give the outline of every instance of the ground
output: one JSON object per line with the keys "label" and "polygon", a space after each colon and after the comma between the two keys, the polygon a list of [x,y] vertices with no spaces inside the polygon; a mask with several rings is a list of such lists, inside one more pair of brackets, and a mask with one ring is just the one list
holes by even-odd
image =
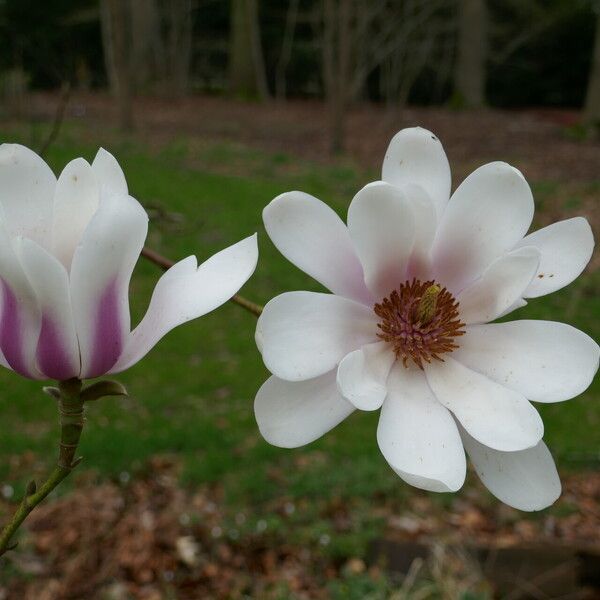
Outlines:
{"label": "ground", "polygon": [[[526,539],[588,544],[598,539],[600,483],[593,474],[600,464],[600,388],[598,382],[579,398],[564,404],[542,406],[547,441],[566,481],[567,492],[556,506],[535,516],[524,515],[496,504],[471,475],[462,491],[453,495],[430,495],[410,489],[397,478],[380,455],[375,440],[376,414],[358,413],[314,445],[290,452],[268,446],[258,434],[252,411],[253,396],[267,374],[253,343],[254,317],[231,303],[219,310],[169,334],[144,361],[118,377],[131,391],[128,399],[105,399],[91,405],[81,447],[84,460],[69,484],[32,518],[20,545],[0,573],[0,597],[11,598],[201,598],[208,597],[337,598],[389,597],[400,585],[370,560],[369,545],[381,537],[462,541],[464,537],[510,544]],[[574,114],[536,111],[468,113],[436,109],[412,109],[393,115],[370,105],[350,114],[346,156],[328,156],[325,111],[319,103],[260,105],[209,98],[139,103],[136,133],[125,135],[116,130],[111,102],[107,97],[83,95],[71,98],[66,121],[46,157],[56,171],[79,154],[91,159],[100,144],[115,154],[124,168],[132,192],[152,215],[148,245],[176,260],[195,252],[200,260],[258,230],[261,256],[257,272],[241,293],[260,304],[286,290],[320,288],[282,258],[269,241],[261,224],[260,211],[276,194],[298,188],[326,200],[343,216],[354,193],[377,174],[389,137],[401,127],[418,124],[433,130],[445,145],[453,170],[454,187],[471,169],[490,160],[504,160],[518,167],[532,183],[537,209],[535,227],[575,215],[585,215],[599,231],[600,144],[579,139]],[[56,445],[56,407],[37,384],[2,371],[0,476],[4,515],[30,477],[41,479],[50,467]],[[565,321],[599,338],[597,257],[583,277],[557,294],[532,301],[517,317]],[[39,94],[28,101],[29,118],[0,122],[0,138],[38,147],[48,134],[57,98]],[[131,287],[133,323],[140,319],[160,271],[153,265],[140,260]],[[474,598],[487,598],[484,578],[458,578]],[[430,568],[429,584],[441,587],[440,569]]]}

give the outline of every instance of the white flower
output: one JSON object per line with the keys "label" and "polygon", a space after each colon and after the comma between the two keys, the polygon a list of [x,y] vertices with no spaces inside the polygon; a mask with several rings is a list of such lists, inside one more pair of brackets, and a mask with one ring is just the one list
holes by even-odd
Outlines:
{"label": "white flower", "polygon": [[142,249],[148,228],[148,217],[141,205],[129,195],[123,172],[112,155],[100,149],[91,165],[79,157],[69,163],[57,179],[44,161],[32,151],[20,145],[2,144],[0,148],[0,279],[2,298],[0,317],[0,363],[26,377],[40,379],[92,378],[108,372],[122,371],[139,360],[169,331],[178,325],[211,311],[229,299],[245,282],[255,269],[257,258],[256,238],[252,236],[218,253],[198,267],[196,258],[191,256],[177,263],[161,277],[154,291],[148,311],[138,326],[131,332],[127,290],[133,269]]}
{"label": "white flower", "polygon": [[524,237],[531,223],[534,209],[531,191],[521,172],[502,162],[489,163],[474,171],[450,197],[451,177],[447,159],[439,140],[425,129],[403,129],[392,139],[383,164],[383,181],[367,185],[351,200],[347,227],[327,205],[307,194],[292,192],[277,197],[263,211],[266,232],[283,255],[330,290],[332,294],[297,291],[283,294],[268,302],[258,324],[256,338],[265,363],[273,375],[260,389],[255,401],[255,412],[261,433],[273,445],[292,448],[314,441],[357,409],[381,409],[377,437],[381,451],[395,472],[409,484],[431,491],[457,491],[463,484],[466,470],[465,449],[485,485],[502,501],[523,510],[538,510],[553,503],[560,494],[560,482],[551,455],[542,440],[543,422],[531,402],[555,402],[573,398],[588,387],[598,367],[599,347],[590,337],[566,324],[530,320],[486,324],[525,304],[525,299],[548,294],[568,284],[579,275],[591,257],[594,239],[587,221],[581,217],[559,222]]}

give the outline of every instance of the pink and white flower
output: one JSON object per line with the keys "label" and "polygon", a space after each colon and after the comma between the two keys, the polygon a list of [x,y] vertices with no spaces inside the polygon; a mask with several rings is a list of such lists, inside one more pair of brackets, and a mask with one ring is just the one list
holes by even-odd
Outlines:
{"label": "pink and white flower", "polygon": [[465,450],[484,484],[502,501],[523,510],[538,510],[553,503],[560,494],[560,481],[552,458],[543,440],[543,422],[532,402],[558,402],[577,396],[588,387],[598,368],[599,347],[590,337],[568,325],[556,322],[524,320],[502,323],[489,323],[536,298],[564,287],[580,274],[591,257],[594,243],[590,227],[583,217],[564,220],[527,235],[534,212],[533,196],[522,173],[505,163],[495,162],[479,167],[451,194],[450,166],[439,140],[426,129],[403,129],[392,139],[383,164],[382,180],[363,187],[351,202],[346,226],[332,209],[307,193],[289,192],[274,199],[262,213],[267,233],[283,255],[333,293],[287,292],[269,301],[257,325],[256,342],[272,375],[259,390],[255,402],[255,413],[262,436],[273,445],[289,448],[311,443],[357,410],[381,410],[377,434],[378,446],[395,472],[409,484],[431,491],[456,491],[463,485],[466,471]]}
{"label": "pink and white flower", "polygon": [[146,315],[135,329],[131,332],[128,299],[129,281],[147,235],[148,216],[140,204],[130,196],[124,174],[113,156],[101,148],[91,165],[80,157],[68,164],[57,179],[46,163],[31,150],[17,144],[1,144],[0,149],[0,364],[26,377],[37,379],[91,378],[124,370],[139,360],[169,331],[178,325],[212,311],[236,293],[254,271],[258,254],[255,234],[218,253],[199,266],[194,256],[183,259],[166,272],[157,283]]}

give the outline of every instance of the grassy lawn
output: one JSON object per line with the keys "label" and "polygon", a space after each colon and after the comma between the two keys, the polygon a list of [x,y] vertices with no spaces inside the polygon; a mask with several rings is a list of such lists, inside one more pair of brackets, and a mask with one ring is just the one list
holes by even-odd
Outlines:
{"label": "grassy lawn", "polygon": [[[150,455],[169,453],[182,460],[181,480],[189,485],[214,484],[222,490],[225,502],[232,506],[263,507],[283,495],[291,499],[352,497],[366,505],[376,496],[401,498],[408,488],[391,471],[379,453],[375,438],[377,414],[357,413],[327,436],[307,448],[292,451],[273,448],[262,440],[255,425],[252,406],[255,392],[267,375],[253,340],[255,317],[230,303],[218,311],[169,333],[142,362],[118,377],[132,394],[128,399],[104,399],[90,407],[81,447],[85,469],[95,469],[99,477],[124,477],[141,469]],[[181,140],[151,151],[131,141],[98,140],[117,156],[126,173],[132,194],[147,207],[152,217],[148,245],[176,260],[194,252],[200,260],[258,230],[261,255],[257,272],[241,293],[260,304],[286,290],[320,288],[279,255],[266,236],[261,221],[261,210],[277,193],[297,188],[326,199],[343,215],[354,192],[376,175],[347,164],[324,166],[299,162],[283,154],[271,155],[230,145],[210,144],[197,148],[192,141]],[[11,482],[20,472],[13,457],[32,451],[34,458],[31,469],[44,473],[54,455],[56,444],[56,406],[41,392],[39,383],[26,381],[2,370],[0,402],[0,482]],[[546,439],[563,470],[597,466],[600,462],[600,385],[598,381],[583,396],[566,404],[540,406],[546,425]],[[600,276],[587,274],[574,284],[552,296],[536,300],[519,312],[518,317],[566,321],[598,338],[600,334],[598,295]],[[47,157],[54,170],[60,169],[72,158],[81,154],[91,161],[95,151],[81,132],[68,127]],[[130,297],[134,324],[142,316],[160,271],[142,260],[135,271]],[[533,182],[543,207],[545,197],[562,193],[553,182]],[[29,141],[23,130],[4,131],[1,138]],[[564,210],[576,214],[577,197],[564,197]],[[309,535],[318,535],[323,524],[313,520]],[[362,525],[362,536],[369,532],[368,523]],[[293,535],[307,535],[300,527]]]}

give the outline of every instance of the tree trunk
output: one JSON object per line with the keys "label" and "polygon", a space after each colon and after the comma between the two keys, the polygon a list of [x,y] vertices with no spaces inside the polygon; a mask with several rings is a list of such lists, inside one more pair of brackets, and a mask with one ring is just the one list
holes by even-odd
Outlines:
{"label": "tree trunk", "polygon": [[596,126],[600,128],[600,9],[596,18],[596,26],[595,39],[589,79],[584,109],[584,123],[592,126]]}
{"label": "tree trunk", "polygon": [[330,126],[330,149],[332,153],[342,153],[345,148],[346,118],[348,103],[350,68],[351,38],[351,0],[325,0],[324,5],[323,38],[322,42],[323,58],[323,75],[325,86],[325,94],[328,107]]}
{"label": "tree trunk", "polygon": [[487,16],[485,0],[459,0],[458,53],[455,74],[455,95],[458,102],[467,108],[475,108],[483,106],[485,102],[485,78],[487,51]]}
{"label": "tree trunk", "polygon": [[245,97],[257,97],[263,99],[268,98],[268,89],[266,79],[265,65],[262,50],[257,0],[231,0],[230,57],[230,88],[233,93]]}
{"label": "tree trunk", "polygon": [[275,87],[275,95],[278,100],[285,100],[286,96],[286,71],[291,58],[294,37],[297,21],[299,4],[299,0],[289,0],[283,42],[279,60],[276,68]]}
{"label": "tree trunk", "polygon": [[182,96],[188,91],[192,41],[192,0],[169,0],[165,16],[168,23],[168,31],[167,40],[169,73],[167,78],[168,82],[168,92],[176,96]]}
{"label": "tree trunk", "polygon": [[161,28],[160,17],[157,0],[130,0],[131,16],[131,52],[132,74],[136,91],[144,91],[150,89],[159,81],[163,81],[167,73],[165,62],[165,52],[161,34]]}
{"label": "tree trunk", "polygon": [[133,120],[130,49],[128,45],[130,26],[130,17],[128,3],[118,0],[101,0],[102,22],[105,57],[111,87],[117,101],[119,127],[124,130],[133,130]]}

